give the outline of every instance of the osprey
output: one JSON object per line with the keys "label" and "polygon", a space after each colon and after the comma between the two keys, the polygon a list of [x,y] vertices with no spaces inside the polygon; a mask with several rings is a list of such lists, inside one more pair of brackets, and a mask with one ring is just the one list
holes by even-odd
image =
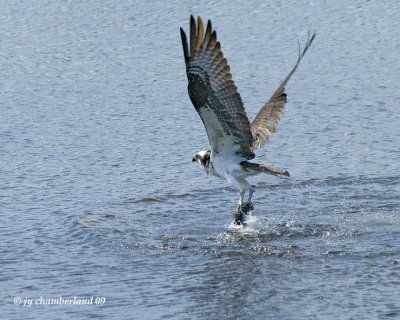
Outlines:
{"label": "osprey", "polygon": [[[250,162],[255,156],[254,152],[259,148],[265,145],[271,136],[276,130],[283,111],[287,102],[285,87],[298,66],[302,58],[315,38],[315,34],[309,35],[303,51],[300,50],[296,64],[268,101],[259,111],[252,123],[248,119],[242,101],[232,77],[228,63],[221,50],[221,46],[209,19],[205,31],[201,18],[197,17],[197,23],[192,15],[190,21],[190,45],[184,30],[180,28],[188,85],[188,91],[191,102],[200,116],[206,129],[211,149],[198,152],[192,160],[199,163],[200,167],[208,174],[230,181],[239,191],[240,196],[235,216],[235,224],[241,225],[245,223],[245,217],[253,207],[251,201],[254,189],[245,178],[261,173],[265,173],[277,176],[289,176],[288,171],[274,166]],[[248,195],[248,201],[244,202],[246,191]]]}

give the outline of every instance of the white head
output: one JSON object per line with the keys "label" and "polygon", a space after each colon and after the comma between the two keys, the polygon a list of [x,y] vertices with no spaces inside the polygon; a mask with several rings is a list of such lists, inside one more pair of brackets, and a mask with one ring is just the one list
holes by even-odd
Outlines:
{"label": "white head", "polygon": [[202,169],[209,173],[210,166],[211,160],[211,150],[203,150],[201,151],[200,151],[193,157],[192,162],[196,162],[197,161]]}

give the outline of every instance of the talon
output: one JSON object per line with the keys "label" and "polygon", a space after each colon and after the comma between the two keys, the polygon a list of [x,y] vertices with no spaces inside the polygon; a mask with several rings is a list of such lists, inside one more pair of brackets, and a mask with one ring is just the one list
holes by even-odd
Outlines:
{"label": "talon", "polygon": [[240,226],[240,225],[245,226],[247,226],[246,219],[247,219],[247,215],[250,211],[252,207],[252,204],[249,205],[249,203],[246,203],[242,205],[238,205],[237,210],[233,215],[234,220],[234,224]]}
{"label": "talon", "polygon": [[249,202],[245,203],[241,209],[241,213],[242,211],[245,215],[246,214],[252,210],[254,209],[254,207],[253,203]]}
{"label": "talon", "polygon": [[238,212],[240,213],[236,213],[235,218],[234,224],[240,226],[240,225],[245,226],[248,224],[245,222],[246,218],[246,214],[243,212]]}

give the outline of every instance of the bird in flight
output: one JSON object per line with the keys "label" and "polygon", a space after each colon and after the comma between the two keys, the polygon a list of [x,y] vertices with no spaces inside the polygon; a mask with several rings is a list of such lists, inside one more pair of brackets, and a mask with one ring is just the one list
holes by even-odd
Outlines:
{"label": "bird in flight", "polygon": [[[222,52],[220,43],[217,39],[217,35],[209,19],[205,30],[201,18],[197,16],[197,22],[191,15],[189,41],[184,31],[180,28],[186,72],[188,80],[188,91],[191,102],[203,121],[208,137],[210,145],[210,149],[199,151],[192,160],[199,163],[200,167],[208,174],[227,180],[239,191],[240,196],[235,215],[235,225],[245,225],[246,216],[254,207],[251,201],[254,189],[245,178],[262,173],[271,174],[277,176],[289,176],[288,171],[274,166],[250,162],[255,156],[255,151],[265,145],[276,130],[287,101],[285,88],[289,80],[298,67],[301,60],[312,43],[316,34],[308,35],[304,49],[300,50],[296,64],[258,113],[251,124],[248,118],[241,98],[232,77],[228,63]],[[247,192],[248,196],[246,203],[244,197]]]}

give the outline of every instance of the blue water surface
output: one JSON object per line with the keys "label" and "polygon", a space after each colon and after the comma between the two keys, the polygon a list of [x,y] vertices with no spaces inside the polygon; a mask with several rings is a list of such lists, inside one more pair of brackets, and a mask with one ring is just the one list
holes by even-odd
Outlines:
{"label": "blue water surface", "polygon": [[[2,80],[0,84],[0,286],[0,308],[3,319],[230,319],[395,319],[400,317],[399,291],[400,285],[400,111],[400,37],[400,5],[391,1],[279,1],[235,2],[222,0],[205,4],[194,1],[3,1],[0,16],[0,60]],[[238,195],[228,182],[205,176],[191,160],[196,151],[209,147],[203,126],[189,99],[178,27],[188,30],[190,13],[212,20],[251,120],[296,62],[298,51],[297,42],[304,43],[309,29],[318,35],[287,88],[289,102],[278,131],[254,160],[288,169],[293,179],[281,179],[264,175],[252,178],[255,209],[248,228],[241,231],[230,226]]]}

